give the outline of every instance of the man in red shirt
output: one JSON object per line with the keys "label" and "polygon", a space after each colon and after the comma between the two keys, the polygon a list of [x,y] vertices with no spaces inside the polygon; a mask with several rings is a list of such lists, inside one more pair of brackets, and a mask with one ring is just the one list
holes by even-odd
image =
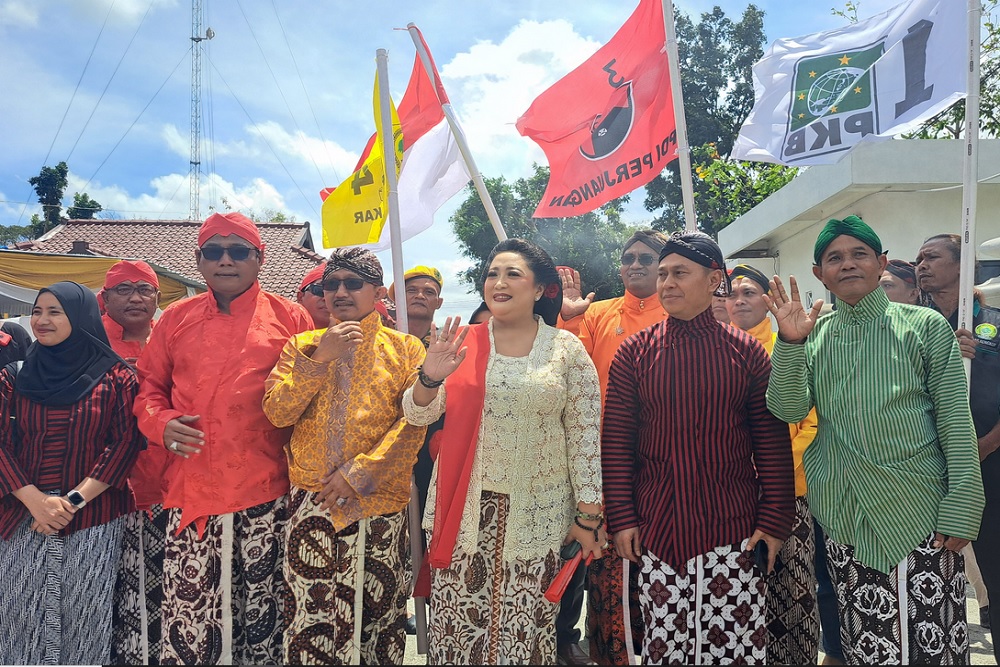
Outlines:
{"label": "man in red shirt", "polygon": [[265,258],[264,246],[254,222],[239,213],[210,215],[200,230],[195,258],[210,291],[175,303],[164,311],[138,364],[141,386],[134,411],[151,447],[166,447],[173,457],[164,477],[164,506],[170,513],[164,560],[163,644],[159,661],[188,664],[278,664],[282,657],[282,562],[288,471],[284,450],[291,430],[273,427],[262,411],[264,383],[290,336],[312,329],[312,321],[303,307],[261,289],[257,279]]}
{"label": "man in red shirt", "polygon": [[[642,654],[644,664],[765,663],[765,578],[791,528],[794,509],[794,475],[788,425],[771,415],[765,403],[771,361],[760,343],[744,332],[717,321],[712,312],[713,297],[728,295],[730,284],[721,250],[708,235],[692,232],[672,235],[659,253],[656,290],[669,318],[632,336],[622,343],[611,365],[604,408],[602,456],[606,519],[618,553],[640,566],[640,603],[646,623]],[[753,550],[759,544],[766,548],[756,565]]]}
{"label": "man in red shirt", "polygon": [[315,329],[328,328],[330,321],[330,316],[323,293],[322,283],[325,264],[320,264],[308,272],[300,283],[295,299],[308,311],[313,321]]}
{"label": "man in red shirt", "polygon": [[[122,566],[116,584],[112,646],[112,662],[119,664],[149,664],[151,657],[155,665],[160,645],[160,607],[162,600],[163,545],[168,515],[163,509],[161,483],[169,455],[162,447],[145,448],[140,454],[128,477],[138,510],[124,517]],[[122,260],[108,270],[100,297],[104,307],[102,321],[113,350],[133,367],[148,341],[161,296],[157,274],[145,261]]]}

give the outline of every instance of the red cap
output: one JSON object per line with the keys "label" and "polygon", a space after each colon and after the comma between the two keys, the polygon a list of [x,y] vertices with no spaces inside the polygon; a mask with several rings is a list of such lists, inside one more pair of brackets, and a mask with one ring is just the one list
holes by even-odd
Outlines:
{"label": "red cap", "polygon": [[122,260],[110,268],[107,272],[103,289],[108,290],[126,281],[134,282],[145,281],[159,288],[158,276],[148,263],[142,261]]}
{"label": "red cap", "polygon": [[230,212],[225,214],[215,213],[208,217],[200,228],[197,241],[199,246],[203,245],[208,239],[217,234],[222,236],[237,235],[249,242],[260,251],[264,249],[257,225],[250,219],[239,212]]}
{"label": "red cap", "polygon": [[301,292],[309,285],[322,280],[326,266],[326,264],[324,263],[318,265],[308,272],[303,279],[298,288],[298,291]]}

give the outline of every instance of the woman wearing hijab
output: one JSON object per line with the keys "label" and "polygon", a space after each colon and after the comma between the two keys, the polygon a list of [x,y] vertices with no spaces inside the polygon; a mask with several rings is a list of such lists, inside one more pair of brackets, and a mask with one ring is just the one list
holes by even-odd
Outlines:
{"label": "woman wearing hijab", "polygon": [[562,564],[559,555],[564,543],[578,542],[582,555],[599,557],[606,542],[601,504],[600,391],[596,369],[579,338],[554,327],[562,302],[561,281],[551,257],[537,245],[512,238],[494,247],[483,281],[484,297],[492,316],[486,324],[460,329],[450,318],[440,332],[435,331],[417,382],[403,394],[403,409],[408,422],[418,425],[433,423],[448,408],[424,520],[431,534],[428,562],[430,566],[429,663],[434,664],[556,664],[555,617],[559,607],[543,596]]}
{"label": "woman wearing hijab", "polygon": [[121,549],[121,517],[135,508],[126,478],[144,442],[131,411],[139,387],[133,371],[111,349],[101,320],[96,298],[90,290],[74,282],[59,282],[39,291],[29,320],[36,340],[28,350],[23,366],[15,375],[10,368],[0,369],[0,573],[0,664],[101,664],[109,662],[113,592]]}
{"label": "woman wearing hijab", "polygon": [[23,360],[31,341],[29,334],[16,322],[8,321],[0,325],[0,369],[9,363]]}

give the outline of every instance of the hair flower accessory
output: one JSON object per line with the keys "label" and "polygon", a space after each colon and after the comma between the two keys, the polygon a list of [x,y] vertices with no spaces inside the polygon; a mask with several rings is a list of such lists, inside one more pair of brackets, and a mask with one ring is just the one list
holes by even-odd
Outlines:
{"label": "hair flower accessory", "polygon": [[559,285],[555,283],[550,283],[546,288],[543,295],[547,298],[554,298],[558,296],[559,292]]}

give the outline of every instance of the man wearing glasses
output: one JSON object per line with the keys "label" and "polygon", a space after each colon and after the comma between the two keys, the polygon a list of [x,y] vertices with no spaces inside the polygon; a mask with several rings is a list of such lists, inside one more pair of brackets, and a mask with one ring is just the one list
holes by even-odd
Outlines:
{"label": "man wearing glasses", "polygon": [[101,296],[105,310],[102,320],[113,350],[127,362],[134,366],[139,354],[145,347],[150,335],[154,316],[161,299],[157,275],[146,262],[122,260],[108,270]]}
{"label": "man wearing glasses", "polygon": [[333,252],[325,267],[323,286],[331,320],[330,328],[302,333],[289,340],[268,380],[262,409],[276,427],[294,427],[288,449],[290,482],[288,539],[283,572],[289,588],[283,661],[287,664],[403,664],[407,604],[410,574],[405,561],[408,550],[406,508],[409,500],[411,471],[426,429],[410,425],[402,418],[401,395],[417,378],[426,351],[417,338],[385,327],[374,305],[386,295],[381,266],[372,251],[347,247]]}
{"label": "man wearing glasses", "polygon": [[138,364],[141,386],[134,411],[151,447],[164,447],[172,455],[163,482],[164,506],[169,512],[163,563],[162,648],[154,659],[175,664],[276,664],[281,660],[283,589],[280,568],[289,481],[284,449],[290,433],[269,423],[261,407],[265,381],[288,338],[313,327],[308,313],[299,305],[262,290],[257,279],[264,260],[264,245],[253,221],[236,212],[211,215],[200,228],[195,259],[209,291],[173,304],[163,313]]}
{"label": "man wearing glasses", "polygon": [[296,299],[309,313],[316,329],[322,329],[328,327],[330,323],[330,316],[326,304],[322,284],[323,272],[326,264],[320,264],[308,272],[303,279],[297,291]]}
{"label": "man wearing glasses", "polygon": [[[578,271],[560,268],[564,294],[559,327],[577,333],[595,364],[600,379],[602,398],[606,391],[610,366],[621,343],[630,336],[665,319],[667,315],[656,294],[658,255],[668,239],[659,232],[648,229],[637,231],[627,239],[622,250],[620,274],[625,288],[624,296],[592,303],[594,294],[583,297]],[[616,553],[612,541],[604,558],[591,564],[589,580],[588,619],[591,658],[602,664],[630,665],[634,649],[642,640],[643,626],[638,604],[638,568],[629,568],[629,562]],[[562,664],[592,664],[578,647],[579,633],[575,629],[582,605],[584,568],[579,568],[580,575],[567,589],[557,621],[557,654]],[[628,599],[628,608],[622,603]]]}

